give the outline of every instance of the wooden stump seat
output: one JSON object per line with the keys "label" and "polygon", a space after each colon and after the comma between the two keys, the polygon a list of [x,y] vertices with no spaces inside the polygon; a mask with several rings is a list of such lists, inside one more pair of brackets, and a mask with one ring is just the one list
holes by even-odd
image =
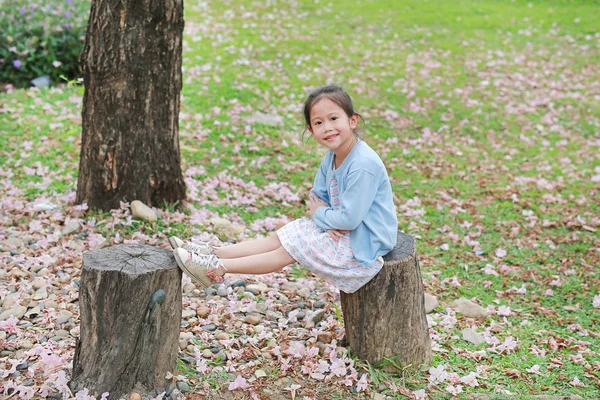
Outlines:
{"label": "wooden stump seat", "polygon": [[165,388],[167,384],[166,373],[170,372],[176,375],[176,367],[181,319],[182,292],[181,287],[182,275],[170,250],[143,245],[118,245],[97,251],[84,253],[80,287],[80,337],[77,341],[73,365],[73,374],[69,386],[74,393],[85,388],[99,398],[103,392],[109,392],[111,399],[117,399],[133,391],[140,393],[151,393],[157,388]]}
{"label": "wooden stump seat", "polygon": [[372,365],[380,365],[386,370],[393,370],[397,367],[417,367],[422,364],[428,364],[431,360],[431,345],[424,304],[424,293],[414,237],[398,232],[397,244],[393,250],[384,257],[384,267],[371,281],[354,293],[348,294],[341,292],[341,299],[347,342],[350,348],[360,359],[368,361]]}

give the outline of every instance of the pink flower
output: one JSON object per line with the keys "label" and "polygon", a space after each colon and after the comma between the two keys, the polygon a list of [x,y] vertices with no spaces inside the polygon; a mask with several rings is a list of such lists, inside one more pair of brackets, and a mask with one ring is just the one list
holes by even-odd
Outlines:
{"label": "pink flower", "polygon": [[593,300],[593,307],[596,308],[600,308],[600,294],[598,295],[596,295]]}
{"label": "pink flower", "polygon": [[495,253],[497,257],[502,258],[503,258],[507,255],[507,251],[501,248],[498,248]]}
{"label": "pink flower", "polygon": [[359,380],[356,385],[356,389],[358,393],[359,392],[363,391],[368,387],[367,376],[368,374],[364,373]]}
{"label": "pink flower", "polygon": [[438,382],[444,382],[449,376],[449,375],[445,370],[445,365],[441,365],[437,367],[431,367],[428,371],[430,375],[429,380],[431,383]]}
{"label": "pink flower", "polygon": [[504,306],[500,306],[497,311],[497,315],[504,316],[509,316],[511,315],[511,311],[510,307]]}
{"label": "pink flower", "polygon": [[234,381],[229,384],[228,389],[228,390],[232,391],[237,389],[246,390],[249,386],[246,381],[247,380],[240,375],[238,375]]}
{"label": "pink flower", "polygon": [[18,329],[17,325],[19,321],[20,320],[13,316],[15,315],[11,315],[8,319],[4,321],[0,321],[0,330],[2,330],[10,334],[11,333],[19,333],[19,329]]}

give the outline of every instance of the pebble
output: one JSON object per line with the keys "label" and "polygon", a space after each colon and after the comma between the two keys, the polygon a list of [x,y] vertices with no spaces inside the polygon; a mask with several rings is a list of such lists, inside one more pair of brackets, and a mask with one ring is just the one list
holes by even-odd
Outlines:
{"label": "pebble", "polygon": [[218,340],[228,340],[230,335],[224,332],[220,332],[215,335],[215,339]]}
{"label": "pebble", "polygon": [[178,381],[176,385],[177,389],[182,393],[187,393],[191,391],[190,387],[186,382],[182,381]]}
{"label": "pebble", "polygon": [[56,331],[55,332],[55,336],[62,337],[64,338],[65,337],[69,336],[69,332],[67,330],[61,329]]}
{"label": "pebble", "polygon": [[32,341],[28,340],[24,340],[19,346],[20,349],[23,349],[28,350],[32,348],[33,348],[34,345]]}
{"label": "pebble", "polygon": [[257,369],[254,374],[256,377],[257,378],[266,377],[267,375],[265,371],[261,369]]}
{"label": "pebble", "polygon": [[157,220],[157,214],[149,207],[140,201],[135,199],[130,205],[132,217],[147,221],[152,222]]}
{"label": "pebble", "polygon": [[257,324],[254,328],[255,333],[258,333],[259,334],[264,331],[265,327],[264,325],[260,324],[258,326]]}
{"label": "pebble", "polygon": [[212,286],[207,288],[206,287],[205,292],[206,296],[210,298],[211,297],[213,297],[216,292],[216,291]]}
{"label": "pebble", "polygon": [[6,310],[1,313],[0,314],[0,321],[4,321],[8,319],[13,315],[15,318],[20,319],[22,318],[27,310],[27,308],[23,306],[17,306]]}
{"label": "pebble", "polygon": [[432,312],[433,310],[437,308],[439,304],[438,301],[437,297],[427,293],[424,293],[425,312],[428,313]]}
{"label": "pebble", "polygon": [[262,314],[266,314],[269,309],[268,305],[264,303],[256,303],[254,309],[258,312]]}
{"label": "pebble", "polygon": [[53,308],[54,309],[58,309],[58,303],[54,300],[47,300],[43,303],[45,309],[49,309]]}
{"label": "pebble", "polygon": [[202,356],[205,358],[212,358],[213,354],[211,350],[209,349],[204,349],[202,352]]}
{"label": "pebble", "polygon": [[5,310],[11,309],[15,303],[16,298],[19,294],[15,292],[16,293],[10,293],[6,295],[2,303],[2,309]]}
{"label": "pebble", "polygon": [[132,392],[129,397],[129,400],[142,400],[142,396],[138,393],[134,392]]}
{"label": "pebble", "polygon": [[217,326],[214,324],[208,324],[200,327],[202,328],[202,329],[209,332],[213,331],[217,329]]}
{"label": "pebble", "polygon": [[280,289],[285,291],[294,292],[298,291],[300,288],[300,287],[297,283],[288,281],[287,281],[282,284],[281,283]]}
{"label": "pebble", "polygon": [[313,303],[313,308],[315,308],[319,309],[324,307],[326,303],[322,300],[318,300]]}
{"label": "pebble", "polygon": [[31,282],[32,287],[36,289],[42,288],[47,286],[48,284],[47,280],[42,278],[43,277],[38,277],[34,279]]}
{"label": "pebble", "polygon": [[464,298],[459,298],[461,299],[456,300],[450,304],[450,308],[455,308],[457,312],[467,317],[476,318],[484,318],[488,316],[487,310],[483,307],[471,301]]}
{"label": "pebble", "polygon": [[185,308],[182,312],[182,318],[184,319],[188,319],[196,316],[196,311],[192,310],[194,309]]}
{"label": "pebble", "polygon": [[58,314],[58,318],[56,319],[56,323],[59,324],[63,324],[67,322],[73,317],[73,313],[67,310],[60,310]]}
{"label": "pebble", "polygon": [[244,321],[249,324],[254,325],[256,325],[260,323],[261,322],[261,318],[259,315],[253,314],[247,316]]}
{"label": "pebble", "polygon": [[206,318],[210,313],[210,309],[206,307],[200,307],[196,309],[196,313],[198,317],[202,318]]}
{"label": "pebble", "polygon": [[221,297],[227,297],[228,293],[227,292],[227,288],[224,286],[220,286],[217,290],[217,295]]}
{"label": "pebble", "polygon": [[176,388],[171,392],[170,397],[171,400],[179,400],[184,398],[184,397],[181,393],[179,389]]}
{"label": "pebble", "polygon": [[310,297],[310,289],[308,288],[301,288],[297,293],[298,296],[302,298],[307,299]]}
{"label": "pebble", "polygon": [[46,268],[42,268],[37,272],[37,276],[39,277],[43,277],[49,275],[50,273],[50,271]]}
{"label": "pebble", "polygon": [[79,223],[75,221],[72,221],[68,223],[61,231],[62,236],[66,236],[71,234],[75,232],[79,229],[80,225]]}
{"label": "pebble", "polygon": [[242,279],[243,280],[238,280],[234,282],[233,282],[231,286],[235,288],[240,287],[245,287],[246,285],[246,281]]}

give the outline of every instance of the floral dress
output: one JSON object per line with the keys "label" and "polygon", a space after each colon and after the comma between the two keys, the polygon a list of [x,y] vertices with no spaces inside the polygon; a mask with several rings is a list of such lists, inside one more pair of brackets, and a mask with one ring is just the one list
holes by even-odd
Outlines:
{"label": "floral dress", "polygon": [[[372,266],[361,266],[354,256],[350,244],[350,234],[346,234],[336,241],[324,230],[317,226],[312,219],[301,218],[287,224],[276,232],[283,246],[293,259],[301,265],[307,268],[314,274],[325,279],[329,283],[346,293],[353,293],[373,278],[381,269],[383,265],[383,259],[380,255]],[[332,179],[329,189],[329,196],[332,208],[339,209],[340,205],[338,183],[336,179]]]}

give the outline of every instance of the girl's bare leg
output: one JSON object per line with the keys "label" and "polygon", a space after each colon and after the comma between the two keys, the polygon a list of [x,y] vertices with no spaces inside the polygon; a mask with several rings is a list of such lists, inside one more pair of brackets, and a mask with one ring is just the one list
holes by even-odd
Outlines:
{"label": "girl's bare leg", "polygon": [[250,240],[231,245],[214,248],[213,252],[221,259],[230,259],[249,256],[258,254],[267,253],[276,249],[281,246],[279,239],[276,233],[272,233],[266,238]]}
{"label": "girl's bare leg", "polygon": [[276,271],[295,262],[294,260],[280,244],[275,250],[253,255],[230,259],[220,259],[227,273],[246,274],[264,274]]}

